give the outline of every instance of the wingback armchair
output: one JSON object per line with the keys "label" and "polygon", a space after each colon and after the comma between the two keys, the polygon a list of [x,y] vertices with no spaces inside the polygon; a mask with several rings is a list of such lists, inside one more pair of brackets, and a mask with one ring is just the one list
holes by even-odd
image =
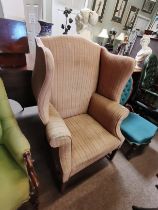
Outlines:
{"label": "wingback armchair", "polygon": [[119,104],[121,94],[123,89],[133,70],[134,64],[133,59],[121,56],[113,55],[103,48],[96,44],[78,36],[58,36],[54,37],[35,38],[37,45],[35,67],[33,74],[32,83],[33,90],[38,104],[39,115],[46,128],[46,134],[51,148],[56,148],[55,157],[58,161],[56,167],[60,174],[59,176],[62,183],[66,183],[72,176],[96,161],[108,155],[112,154],[122,145],[124,138],[120,130],[121,121],[128,115],[128,110]]}

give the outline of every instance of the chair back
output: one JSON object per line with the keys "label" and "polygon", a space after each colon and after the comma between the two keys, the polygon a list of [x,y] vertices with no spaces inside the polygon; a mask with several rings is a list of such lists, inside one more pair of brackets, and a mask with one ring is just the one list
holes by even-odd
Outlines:
{"label": "chair back", "polygon": [[[43,46],[43,51],[49,51],[45,56],[46,62],[45,60],[46,65],[50,67],[49,70],[49,76],[53,78],[50,84],[51,92],[50,101],[55,107],[59,111],[60,115],[64,118],[84,113],[86,113],[88,108],[89,102],[92,95],[96,90],[97,86],[99,71],[100,55],[101,47],[95,43],[89,41],[84,39],[79,36],[59,36],[55,37],[47,37],[37,38],[37,46],[40,38]],[[36,67],[41,61],[38,56],[36,60],[37,64],[35,66],[35,70],[36,72]],[[37,48],[38,51],[38,45]],[[49,56],[46,55],[49,54]]]}
{"label": "chair back", "polygon": [[125,86],[121,95],[120,103],[121,105],[125,105],[129,98],[132,92],[133,88],[133,80],[131,76],[130,78]]}

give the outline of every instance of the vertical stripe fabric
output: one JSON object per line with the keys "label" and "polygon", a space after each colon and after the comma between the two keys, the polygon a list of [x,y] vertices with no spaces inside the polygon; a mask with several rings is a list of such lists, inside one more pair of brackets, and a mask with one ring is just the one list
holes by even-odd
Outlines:
{"label": "vertical stripe fabric", "polygon": [[63,36],[59,37],[42,38],[43,43],[45,47],[49,48],[53,55],[55,67],[54,68],[54,78],[52,82],[51,93],[51,102],[55,107],[61,115],[64,118],[84,113],[86,113],[88,108],[89,102],[92,95],[96,90],[98,79],[99,70],[100,52],[100,46],[89,41],[81,38],[77,36]]}

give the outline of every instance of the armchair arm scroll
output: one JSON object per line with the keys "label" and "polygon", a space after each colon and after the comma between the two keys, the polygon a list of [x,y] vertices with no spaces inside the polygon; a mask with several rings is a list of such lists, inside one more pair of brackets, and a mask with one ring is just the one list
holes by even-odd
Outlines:
{"label": "armchair arm scroll", "polygon": [[28,151],[29,152],[25,152],[23,155],[24,160],[27,170],[29,178],[31,190],[32,194],[33,193],[38,191],[38,189],[39,184],[36,173],[34,169],[33,165],[32,161],[33,162],[31,157],[31,153]]}
{"label": "armchair arm scroll", "polygon": [[49,109],[49,117],[50,115],[49,121],[46,126],[46,130],[48,139],[51,146],[55,148],[56,147],[60,147],[65,145],[66,144],[71,144],[71,134],[63,119],[62,119],[60,115],[57,111],[52,104],[50,104]]}
{"label": "armchair arm scroll", "polygon": [[56,148],[58,147],[59,149],[59,159],[61,167],[64,172],[62,179],[63,182],[66,182],[69,178],[71,170],[71,134],[63,119],[62,119],[60,115],[57,111],[52,104],[50,104],[49,109],[49,121],[46,126],[46,131],[48,140],[51,147]]}
{"label": "armchair arm scroll", "polygon": [[26,152],[30,151],[30,145],[28,141],[21,131],[16,121],[12,116],[10,119],[8,117],[7,121],[7,125],[2,124],[5,127],[3,131],[4,131],[3,139],[3,143],[13,157],[23,170],[26,171],[26,170],[23,158],[23,154]]}
{"label": "armchair arm scroll", "polygon": [[124,138],[124,137],[121,132],[120,127],[122,120],[126,118],[128,116],[129,112],[126,108],[114,101],[112,101],[98,94],[94,94],[91,99],[88,111],[89,114],[97,121],[107,130],[113,135],[123,142]]}

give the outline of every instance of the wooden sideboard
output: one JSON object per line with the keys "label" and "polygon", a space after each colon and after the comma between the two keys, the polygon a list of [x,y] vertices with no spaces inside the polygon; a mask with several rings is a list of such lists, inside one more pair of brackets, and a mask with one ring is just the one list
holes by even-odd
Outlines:
{"label": "wooden sideboard", "polygon": [[10,19],[0,18],[0,67],[3,68],[12,68],[25,67],[26,65],[26,58],[25,54],[28,53],[29,53],[29,48],[27,34],[26,27],[26,23],[22,21],[12,20]]}

